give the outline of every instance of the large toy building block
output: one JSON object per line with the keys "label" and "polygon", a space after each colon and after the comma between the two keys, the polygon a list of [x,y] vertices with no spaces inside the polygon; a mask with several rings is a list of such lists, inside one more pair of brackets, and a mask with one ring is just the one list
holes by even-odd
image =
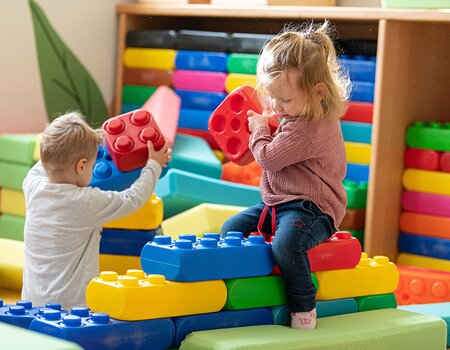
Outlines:
{"label": "large toy building block", "polygon": [[33,158],[34,151],[37,135],[35,134],[2,134],[0,137],[0,160],[10,162],[22,164],[32,166],[35,162]]}
{"label": "large toy building block", "polygon": [[208,121],[210,116],[212,112],[211,110],[191,109],[185,108],[180,109],[180,116],[178,126],[185,129],[195,129],[207,131],[208,129]]}
{"label": "large toy building block", "polygon": [[445,216],[450,217],[450,196],[442,195],[431,194],[427,193],[410,191],[404,191],[402,195],[401,200],[402,208],[407,211],[418,213],[435,215],[440,216]]}
{"label": "large toy building block", "polygon": [[347,209],[344,217],[341,223],[340,227],[347,229],[351,229],[358,230],[364,229],[365,223],[366,214],[366,210],[364,209]]}
{"label": "large toy building block", "polygon": [[342,66],[348,69],[349,75],[351,80],[361,81],[365,81],[374,82],[375,78],[376,62],[366,59],[358,59],[344,58],[339,60]]}
{"label": "large toy building block", "polygon": [[229,34],[224,32],[210,32],[206,31],[184,30],[180,30],[177,34],[175,42],[175,47],[180,50],[191,50],[219,52],[226,52],[228,48]]}
{"label": "large toy building block", "polygon": [[368,102],[373,103],[374,99],[374,83],[372,82],[360,81],[354,81],[356,80],[352,81],[352,91],[350,97],[351,100],[354,101]]}
{"label": "large toy building block", "polygon": [[227,63],[227,69],[229,73],[233,73],[250,74],[255,75],[257,68],[257,63],[260,56],[256,54],[240,53],[232,53],[228,56]]}
{"label": "large toy building block", "polygon": [[412,148],[408,148],[405,152],[404,160],[405,164],[405,167],[409,168],[413,168],[427,170],[435,171],[439,170],[440,153],[436,151],[432,150],[416,149]]}
{"label": "large toy building block", "polygon": [[[343,299],[330,300],[322,301],[317,301],[316,306],[317,318],[327,317],[358,312],[357,304],[355,298],[345,298]],[[273,319],[273,324],[277,325],[290,326],[291,324],[290,308],[286,305],[280,306],[272,307]]]}
{"label": "large toy building block", "polygon": [[[186,282],[262,276],[269,275],[273,268],[273,263],[270,244],[264,242],[264,236],[251,236],[245,240],[235,237],[227,237],[223,240],[219,241],[213,238],[201,238],[197,244],[185,239],[180,239],[172,243],[170,237],[160,236],[155,237],[154,241],[146,244],[141,252],[141,261],[142,269],[148,274],[161,274],[171,281]],[[242,264],[243,260],[247,263]]]}
{"label": "large toy building block", "polygon": [[0,238],[9,239],[20,241],[23,241],[24,235],[25,217],[7,214],[0,214]]}
{"label": "large toy building block", "polygon": [[450,217],[441,216],[424,214],[413,213],[409,212],[403,212],[400,217],[400,229],[405,232],[414,234],[446,239],[450,239]]}
{"label": "large toy building block", "polygon": [[54,303],[48,303],[45,307],[41,306],[33,306],[32,302],[28,301],[17,301],[15,305],[4,305],[2,300],[0,300],[0,322],[7,323],[16,326],[24,328],[28,328],[37,315],[41,315],[45,309],[49,309],[61,312],[61,305]]}
{"label": "large toy building block", "polygon": [[25,216],[25,210],[26,212],[24,193],[19,190],[15,190],[4,188],[0,188],[0,213],[4,213],[19,216]]}
{"label": "large toy building block", "polygon": [[429,149],[437,151],[450,151],[450,123],[432,122],[427,122],[419,121],[408,127],[406,134],[406,142],[408,146],[414,148]]}
{"label": "large toy building block", "polygon": [[219,52],[194,51],[190,50],[179,50],[177,53],[175,63],[175,68],[178,70],[191,70],[204,71],[227,72],[227,62],[228,54]]}
{"label": "large toy building block", "polygon": [[400,265],[416,267],[450,272],[450,261],[448,260],[434,258],[405,253],[399,253],[397,260],[397,264]]}
{"label": "large toy building block", "polygon": [[135,256],[140,256],[142,249],[146,243],[153,240],[158,231],[156,230],[129,230],[107,229],[103,229],[100,244],[100,254],[124,255]]}
{"label": "large toy building block", "polygon": [[3,239],[0,238],[0,287],[11,290],[22,290],[22,280],[24,261],[24,243],[15,240]]}
{"label": "large toy building block", "polygon": [[366,253],[362,253],[360,263],[353,269],[347,269],[324,271],[316,272],[319,286],[316,296],[316,300],[324,300],[380,294],[390,293],[394,291],[397,286],[399,278],[399,273],[395,264],[389,262],[389,258],[384,256],[376,256],[372,259],[368,258]]}
{"label": "large toy building block", "polygon": [[152,86],[127,85],[127,84],[122,86],[122,99],[123,103],[138,104],[143,105],[155,92],[158,87]]}
{"label": "large toy building block", "polygon": [[163,204],[162,200],[153,193],[150,198],[142,207],[132,214],[128,216],[109,222],[103,225],[104,228],[122,229],[133,230],[154,230],[159,227],[162,221],[163,217]]}
{"label": "large toy building block", "polygon": [[173,146],[172,161],[168,164],[169,168],[174,168],[214,178],[221,178],[222,172],[222,164],[216,157],[207,143],[204,139],[198,137],[180,134],[178,134],[176,138],[175,143]]}
{"label": "large toy building block", "polygon": [[348,200],[347,207],[349,209],[361,209],[366,208],[367,195],[368,187],[368,182],[360,182],[358,183],[354,181],[350,180],[344,180],[343,182],[346,192]]}
{"label": "large toy building block", "polygon": [[370,165],[371,151],[371,145],[362,143],[352,142],[345,142],[345,145],[347,157],[347,161],[353,163],[361,164],[366,165]]}
{"label": "large toy building block", "polygon": [[20,328],[3,323],[0,322],[0,336],[2,340],[2,349],[9,349],[22,350],[35,349],[58,350],[83,350],[80,346],[74,343],[66,341]]}
{"label": "large toy building block", "polygon": [[183,70],[176,70],[173,74],[172,81],[173,87],[177,89],[186,90],[196,91],[215,92],[225,92],[225,80],[228,74],[220,72],[193,71]]}
{"label": "large toy building block", "polygon": [[162,198],[164,206],[164,217],[168,218],[202,203],[209,203],[246,206],[253,205],[261,200],[259,189],[253,186],[242,185],[211,178],[175,169],[170,169],[167,174],[157,182],[155,191],[160,198]]}
{"label": "large toy building block", "polygon": [[129,269],[134,269],[141,270],[140,260],[140,256],[128,255],[104,254],[100,254],[99,261],[100,271],[115,271],[121,275],[125,275]]}
{"label": "large toy building block", "polygon": [[439,168],[441,171],[449,173],[450,171],[450,152],[443,152],[440,158],[439,164]]}
{"label": "large toy building block", "polygon": [[233,206],[207,203],[203,203],[194,207],[172,217],[163,221],[161,225],[162,232],[165,236],[169,236],[175,239],[180,234],[186,233],[195,234],[198,238],[202,237],[204,233],[211,232],[220,232],[222,226],[226,220],[237,214],[245,209],[245,207]]}
{"label": "large toy building block", "polygon": [[179,117],[181,101],[180,97],[167,86],[160,86],[152,96],[146,101],[142,107],[142,109],[148,111],[152,116],[164,137],[168,139],[171,145],[174,144]]}
{"label": "large toy building block", "polygon": [[[258,113],[262,113],[262,109],[256,91],[252,88],[248,86],[241,86],[230,93],[217,109],[213,112],[209,120],[209,129],[221,149],[229,160],[239,165],[245,165],[254,160],[250,150],[248,147],[250,132],[248,128],[248,120],[247,111],[252,110]],[[279,124],[277,119],[274,117],[269,120],[269,126],[273,134]]]}
{"label": "large toy building block", "polygon": [[347,121],[341,121],[341,127],[344,140],[348,142],[354,142],[358,143],[371,144],[372,138],[372,125],[368,123],[355,122]]}
{"label": "large toy building block", "polygon": [[399,305],[435,303],[440,302],[450,301],[450,276],[448,272],[409,266],[398,265],[400,277],[399,283],[395,293],[396,298]]}
{"label": "large toy building block", "polygon": [[224,99],[226,98],[227,94],[223,93],[204,92],[200,91],[179,90],[175,90],[175,92],[181,99],[181,108],[185,109],[204,110],[211,111],[217,108]]}
{"label": "large toy building block", "polygon": [[140,270],[129,270],[126,276],[119,276],[114,272],[102,272],[99,277],[93,279],[88,285],[86,292],[87,303],[90,309],[95,312],[106,312],[112,317],[123,320],[138,320],[180,316],[212,312],[216,312],[222,309],[227,297],[226,285],[222,280],[185,283],[167,281],[163,275],[146,275]]}
{"label": "large toy building block", "polygon": [[3,187],[18,190],[22,190],[22,183],[31,167],[28,165],[18,164],[10,162],[0,161],[0,187]]}
{"label": "large toy building block", "polygon": [[400,310],[408,311],[420,314],[429,315],[442,318],[446,322],[447,326],[447,347],[450,347],[450,303],[449,302],[445,303],[436,303],[416,305],[399,306]]}
{"label": "large toy building block", "polygon": [[176,51],[169,49],[147,48],[126,48],[124,52],[123,62],[126,67],[135,68],[157,69],[161,69],[165,70],[174,68],[175,62]]}
{"label": "large toy building block", "polygon": [[358,311],[361,312],[383,309],[392,308],[397,308],[397,303],[395,295],[392,293],[386,293],[388,294],[371,295],[367,296],[363,296],[355,298],[358,306]]}
{"label": "large toy building block", "polygon": [[[310,262],[310,269],[312,272],[321,271],[343,269],[352,269],[358,264],[361,258],[361,245],[358,239],[351,236],[350,232],[341,231],[334,234],[331,238],[309,250],[308,253],[308,258]],[[276,266],[271,274],[280,274],[278,266]]]}
{"label": "large toy building block", "polygon": [[450,195],[450,175],[449,173],[433,171],[413,169],[409,168],[404,172],[402,181],[404,186],[407,190],[414,191],[438,194],[439,195]]}
{"label": "large toy building block", "polygon": [[135,68],[123,67],[123,84],[137,85],[144,86],[159,86],[163,85],[170,86],[172,85],[172,70]]}
{"label": "large toy building block", "polygon": [[177,35],[176,31],[172,30],[138,30],[134,31],[129,31],[126,36],[126,47],[136,47],[159,48],[175,48],[175,42]]}
{"label": "large toy building block", "polygon": [[148,155],[147,142],[152,141],[155,150],[161,149],[165,143],[164,138],[153,117],[147,110],[137,110],[107,120],[102,127],[105,133],[106,146],[111,157],[119,170],[124,171],[130,171],[142,167],[147,163]]}
{"label": "large toy building block", "polygon": [[228,162],[223,165],[223,169],[222,180],[228,181],[255,186],[259,186],[262,173],[262,169],[255,160],[249,164],[242,166],[237,165],[232,162]]}
{"label": "large toy building block", "polygon": [[413,234],[400,233],[398,246],[399,250],[405,253],[415,254],[425,256],[441,259],[445,259],[450,260],[450,239],[444,239]]}
{"label": "large toy building block", "polygon": [[372,123],[373,113],[373,104],[366,102],[348,101],[348,108],[345,114],[342,119],[345,120],[359,122]]}
{"label": "large toy building block", "polygon": [[252,326],[263,325],[268,325],[273,324],[273,318],[271,309],[267,308],[254,308],[256,309],[229,311],[223,311],[212,313],[197,315],[193,315],[177,317],[173,319],[176,329],[176,334],[172,346],[178,348],[187,335],[191,333],[206,330]]}
{"label": "large toy building block", "polygon": [[225,89],[227,93],[231,93],[234,90],[242,86],[249,86],[253,88],[257,87],[256,86],[257,79],[256,75],[250,74],[245,74],[231,73],[227,75],[225,82]]}
{"label": "large toy building block", "polygon": [[175,333],[175,327],[173,321],[169,318],[164,318],[153,320],[145,320],[134,322],[126,322],[110,318],[108,314],[104,313],[93,313],[89,315],[87,307],[86,310],[88,317],[82,317],[71,314],[63,314],[61,311],[48,309],[43,311],[42,316],[34,319],[30,325],[29,329],[36,332],[45,334],[77,343],[87,350],[110,349],[122,350],[133,349],[168,349],[173,341]]}
{"label": "large toy building block", "polygon": [[117,168],[108,152],[107,148],[103,146],[99,146],[97,153],[97,158],[93,170],[92,179],[89,185],[92,187],[97,187],[103,190],[108,190],[121,191],[129,188],[140,175],[141,168],[125,172],[121,171]]}
{"label": "large toy building block", "polygon": [[309,332],[303,332],[287,327],[275,325],[244,327],[196,332],[187,337],[181,345],[180,350],[205,350],[209,349],[236,350],[240,349],[253,350],[289,349],[294,350],[352,350],[405,349],[412,350],[435,349],[445,349],[447,338],[447,326],[442,319],[427,315],[423,315],[396,309],[379,310],[328,317],[319,319],[317,329]]}
{"label": "large toy building block", "polygon": [[369,177],[370,167],[367,165],[352,163],[347,163],[347,170],[345,178],[346,179],[358,182],[367,182],[369,181]]}

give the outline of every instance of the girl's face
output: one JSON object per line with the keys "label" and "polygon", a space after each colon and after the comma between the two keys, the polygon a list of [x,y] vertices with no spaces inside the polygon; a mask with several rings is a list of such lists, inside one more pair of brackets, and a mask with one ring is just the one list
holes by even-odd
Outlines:
{"label": "girl's face", "polygon": [[270,108],[275,112],[285,118],[291,118],[298,117],[306,104],[306,99],[304,91],[298,87],[297,78],[298,80],[298,71],[294,69],[290,69],[285,73],[281,75],[277,78],[268,86],[266,91],[268,95]]}

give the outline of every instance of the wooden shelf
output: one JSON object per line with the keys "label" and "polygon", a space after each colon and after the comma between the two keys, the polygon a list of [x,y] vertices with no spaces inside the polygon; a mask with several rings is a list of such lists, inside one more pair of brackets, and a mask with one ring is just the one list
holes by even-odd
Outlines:
{"label": "wooden shelf", "polygon": [[[255,7],[241,6],[236,8],[208,5],[120,4],[116,8],[119,16],[115,104],[114,113],[120,112],[123,67],[122,61],[127,31],[141,29],[188,29],[233,32],[277,33],[287,22],[297,24],[312,19],[317,20],[330,19],[335,23],[340,39],[378,39],[371,162],[365,231],[365,250],[370,256],[386,255],[392,260],[396,259],[399,228],[400,198],[402,191],[403,158],[405,147],[405,131],[410,123],[417,120],[450,120],[450,106],[447,95],[450,90],[450,16],[450,10],[413,10],[343,7],[309,7],[267,6]],[[227,18],[218,22],[217,18]]]}

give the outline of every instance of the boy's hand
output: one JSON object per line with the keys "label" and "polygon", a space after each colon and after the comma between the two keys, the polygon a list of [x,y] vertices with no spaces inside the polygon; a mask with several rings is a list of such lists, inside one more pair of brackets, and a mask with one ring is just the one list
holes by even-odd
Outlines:
{"label": "boy's hand", "polygon": [[268,122],[269,116],[264,114],[259,114],[251,110],[250,109],[247,113],[248,117],[249,129],[253,133],[254,129],[260,125],[268,125]]}
{"label": "boy's hand", "polygon": [[172,157],[171,158],[172,150],[169,146],[171,146],[170,145],[167,139],[165,139],[165,143],[163,147],[158,151],[155,151],[153,145],[151,141],[148,141],[147,145],[148,147],[148,152],[149,154],[148,159],[152,159],[157,161],[163,168],[167,167],[167,163],[171,161]]}

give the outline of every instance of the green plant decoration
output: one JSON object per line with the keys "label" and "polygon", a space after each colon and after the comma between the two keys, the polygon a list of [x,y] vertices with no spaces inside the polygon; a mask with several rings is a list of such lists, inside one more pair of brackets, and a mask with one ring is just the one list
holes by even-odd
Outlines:
{"label": "green plant decoration", "polygon": [[99,127],[108,117],[107,109],[104,100],[98,87],[94,80],[68,47],[64,43],[50,24],[45,14],[38,4],[34,0],[29,0],[29,3],[32,15],[41,77],[45,101],[49,122],[68,111],[79,111],[84,114],[88,123],[94,127]]}

